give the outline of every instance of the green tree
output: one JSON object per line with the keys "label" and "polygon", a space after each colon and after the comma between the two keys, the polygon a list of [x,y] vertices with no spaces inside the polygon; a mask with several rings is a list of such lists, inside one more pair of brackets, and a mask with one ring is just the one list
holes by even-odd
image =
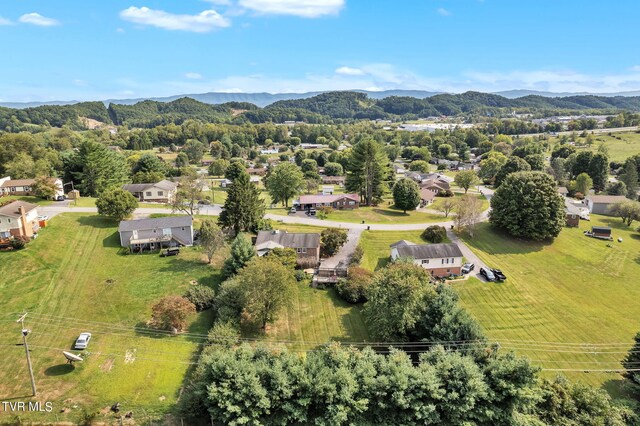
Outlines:
{"label": "green tree", "polygon": [[307,178],[309,179],[305,179],[304,186],[307,194],[309,194],[317,192],[319,187],[319,180],[314,178]]}
{"label": "green tree", "polygon": [[165,175],[159,172],[136,172],[132,177],[132,183],[156,183],[164,179]]}
{"label": "green tree", "polygon": [[409,210],[414,210],[419,206],[421,201],[420,194],[420,190],[416,182],[407,178],[403,178],[395,183],[393,187],[393,194],[394,204],[397,208],[402,209],[405,213]]}
{"label": "green tree", "polygon": [[508,159],[506,163],[502,166],[498,172],[495,177],[495,187],[499,187],[509,174],[517,172],[526,171],[530,171],[531,167],[525,160],[519,157],[514,156]]}
{"label": "green tree", "polygon": [[593,186],[595,190],[599,192],[604,190],[608,179],[609,161],[608,157],[606,154],[598,152],[599,153],[594,154],[589,164],[589,167],[587,172],[593,180]]}
{"label": "green tree", "polygon": [[189,164],[189,158],[185,152],[179,152],[175,160],[175,166],[178,168],[183,168],[188,166]]}
{"label": "green tree", "polygon": [[366,301],[366,294],[373,277],[373,273],[361,267],[350,267],[348,270],[348,274],[347,278],[342,278],[338,280],[335,287],[338,294],[342,299],[350,303],[362,303]]}
{"label": "green tree", "polygon": [[399,262],[385,268],[376,273],[368,289],[366,296],[368,300],[362,311],[366,323],[373,337],[385,341],[408,341],[415,331],[416,325],[419,320],[424,314],[426,308],[435,294],[434,288],[430,283],[430,278],[426,270],[412,263],[404,262]]}
{"label": "green tree", "polygon": [[249,240],[242,234],[238,234],[231,244],[230,257],[224,262],[223,273],[225,277],[230,277],[236,274],[239,270],[245,266],[247,262],[255,256],[255,252]]}
{"label": "green tree", "polygon": [[465,230],[473,238],[475,227],[481,220],[482,216],[482,203],[480,199],[472,195],[468,194],[461,197],[457,202],[455,206],[455,214],[454,222],[458,231]]}
{"label": "green tree", "polygon": [[544,168],[544,155],[540,154],[530,154],[524,157],[525,161],[530,165],[532,171],[542,171]]}
{"label": "green tree", "polygon": [[238,161],[231,161],[226,169],[224,174],[225,178],[233,182],[239,176],[243,174],[248,174],[245,166],[242,162]]}
{"label": "green tree", "polygon": [[119,221],[129,217],[135,210],[138,206],[138,201],[131,193],[122,189],[116,188],[102,193],[95,203],[99,214],[102,215],[107,216]]}
{"label": "green tree", "polygon": [[485,155],[484,159],[480,163],[480,169],[478,173],[479,177],[484,181],[488,183],[492,183],[503,165],[507,162],[508,158],[503,154],[496,151],[492,151]]}
{"label": "green tree", "polygon": [[430,168],[429,164],[427,161],[421,160],[416,160],[411,162],[409,166],[409,170],[418,172],[425,173],[429,172]]}
{"label": "green tree", "polygon": [[198,201],[201,199],[204,186],[204,182],[198,178],[196,174],[190,174],[180,178],[178,184],[179,184],[174,197],[171,202],[171,207],[174,212],[179,211],[187,214],[193,217],[199,210]]}
{"label": "green tree", "polygon": [[163,160],[152,154],[146,153],[139,157],[132,168],[132,173],[135,174],[141,172],[147,173],[151,172],[155,172],[160,173],[164,175],[166,172],[166,165]]}
{"label": "green tree", "polygon": [[205,219],[202,220],[199,232],[200,245],[208,259],[210,265],[216,253],[225,246],[225,236],[212,219]]}
{"label": "green tree", "polygon": [[636,200],[638,199],[637,191],[638,187],[638,182],[639,180],[636,162],[632,159],[634,158],[630,158],[625,161],[622,177],[621,175],[621,181],[625,183],[627,191],[627,196],[629,199]]}
{"label": "green tree", "polygon": [[491,199],[490,222],[506,230],[513,236],[537,240],[543,240],[556,237],[560,232],[565,222],[565,207],[563,197],[558,194],[554,180],[548,175],[542,172],[518,172],[510,174],[496,191]]}
{"label": "green tree", "polygon": [[629,200],[624,202],[614,204],[611,208],[611,214],[621,218],[624,224],[630,227],[633,221],[640,220],[640,201],[635,201]]}
{"label": "green tree", "polygon": [[264,330],[267,324],[277,320],[283,309],[290,304],[295,284],[295,280],[292,269],[285,266],[276,258],[266,257],[257,257],[248,262],[233,279],[238,281],[240,290],[244,296],[244,314],[257,323]]}
{"label": "green tree", "polygon": [[366,205],[371,205],[375,204],[381,200],[385,190],[385,181],[389,176],[389,161],[382,146],[372,139],[364,139],[356,144],[352,149],[347,168],[347,175],[345,185],[348,191],[359,193]]}
{"label": "green tree", "polygon": [[55,182],[55,180],[49,177],[43,176],[38,176],[35,180],[31,188],[34,194],[39,197],[45,199],[53,199],[59,189]]}
{"label": "green tree", "polygon": [[226,199],[218,221],[219,225],[224,229],[231,229],[236,234],[243,231],[249,231],[263,218],[265,207],[264,203],[260,196],[258,188],[251,182],[248,174],[245,170],[234,179],[232,186],[228,190]]}
{"label": "green tree", "polygon": [[443,226],[433,225],[426,228],[421,235],[421,238],[431,243],[441,243],[445,240],[446,236],[446,230]]}
{"label": "green tree", "polygon": [[591,178],[588,174],[583,172],[577,176],[575,181],[576,183],[576,190],[584,195],[588,195],[590,190],[593,186],[593,182]]}
{"label": "green tree", "polygon": [[319,180],[318,166],[317,161],[313,159],[309,158],[302,160],[301,168],[305,178],[310,179],[314,179]]}
{"label": "green tree", "polygon": [[478,177],[475,171],[471,170],[464,170],[457,172],[454,181],[456,185],[465,190],[465,194],[467,193],[468,189],[480,182]]}
{"label": "green tree", "polygon": [[297,265],[297,254],[294,248],[284,248],[276,247],[267,254],[272,258],[277,260],[285,266],[291,269],[295,269]]}
{"label": "green tree", "polygon": [[211,176],[223,176],[230,165],[230,162],[224,159],[215,159],[210,165],[208,169],[208,174]]}
{"label": "green tree", "polygon": [[276,166],[270,173],[265,180],[265,186],[271,197],[274,204],[281,203],[287,208],[289,200],[299,194],[302,190],[304,186],[304,176],[299,167],[294,164],[288,162],[284,162]]}
{"label": "green tree", "polygon": [[624,377],[630,381],[636,392],[640,393],[640,371],[638,371],[640,364],[640,333],[637,333],[634,338],[634,344],[629,351],[622,364],[625,369]]}
{"label": "green tree", "polygon": [[212,308],[215,298],[215,291],[210,287],[203,285],[196,285],[188,288],[184,296],[188,300],[196,307],[196,311],[200,312]]}
{"label": "green tree", "polygon": [[339,163],[333,162],[327,162],[324,167],[324,171],[325,175],[330,176],[340,176],[344,174],[343,166]]}
{"label": "green tree", "polygon": [[186,140],[186,142],[182,150],[187,156],[191,164],[196,164],[200,163],[204,155],[206,148],[203,143],[197,140],[193,139]]}
{"label": "green tree", "polygon": [[346,230],[335,228],[325,228],[321,233],[321,251],[323,256],[330,257],[336,254],[340,249],[347,241],[348,238]]}
{"label": "green tree", "polygon": [[34,171],[35,167],[35,163],[32,157],[28,153],[24,152],[18,152],[12,160],[8,162],[4,165],[5,173],[10,176],[14,179],[27,179],[35,177]]}
{"label": "green tree", "polygon": [[129,168],[124,157],[99,143],[87,141],[81,144],[78,150],[73,156],[71,161],[74,172],[72,173],[77,188],[83,196],[98,196],[103,192],[108,189],[119,187],[128,180]]}

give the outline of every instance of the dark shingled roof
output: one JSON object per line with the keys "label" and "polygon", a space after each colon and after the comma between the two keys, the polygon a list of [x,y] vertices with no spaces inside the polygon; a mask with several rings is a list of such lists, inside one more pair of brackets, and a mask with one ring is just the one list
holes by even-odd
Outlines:
{"label": "dark shingled roof", "polygon": [[18,218],[21,216],[19,210],[20,207],[24,207],[26,214],[39,206],[21,200],[17,200],[0,207],[0,214],[4,216],[14,217]]}
{"label": "dark shingled roof", "polygon": [[446,243],[442,243],[440,244],[412,245],[399,245],[397,248],[399,255],[403,257],[412,257],[416,259],[449,258],[447,257],[462,257],[463,255],[459,248],[456,244]]}
{"label": "dark shingled roof", "polygon": [[145,219],[121,221],[119,225],[119,232],[127,231],[170,228],[175,227],[181,227],[192,226],[193,221],[190,216],[185,215],[183,216],[177,216]]}
{"label": "dark shingled roof", "polygon": [[259,231],[255,243],[256,247],[268,242],[273,242],[287,248],[316,248],[320,246],[320,234],[316,233],[291,233],[280,231]]}

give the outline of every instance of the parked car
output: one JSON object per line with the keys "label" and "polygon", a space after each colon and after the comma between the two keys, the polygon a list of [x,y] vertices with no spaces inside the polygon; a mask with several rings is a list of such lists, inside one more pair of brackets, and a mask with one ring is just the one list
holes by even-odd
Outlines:
{"label": "parked car", "polygon": [[480,268],[480,275],[482,275],[486,280],[490,282],[494,282],[496,279],[495,275],[493,273],[490,269]]}
{"label": "parked car", "polygon": [[65,200],[65,196],[64,195],[60,195],[56,197],[56,201],[63,201]]}
{"label": "parked car", "polygon": [[473,263],[466,263],[462,266],[461,271],[462,274],[467,274],[474,270],[475,266]]}
{"label": "parked car", "polygon": [[92,336],[91,333],[86,332],[82,332],[76,340],[74,347],[74,349],[86,349],[90,340]]}
{"label": "parked car", "polygon": [[313,216],[317,215],[316,214],[316,210],[312,208],[312,210],[311,208],[308,212],[308,215]]}
{"label": "parked car", "polygon": [[507,278],[503,273],[501,270],[495,269],[491,269],[491,270],[496,278],[497,281],[505,281]]}
{"label": "parked car", "polygon": [[174,248],[169,248],[162,252],[160,256],[163,257],[175,256],[179,255],[180,251],[180,248],[178,247],[172,247]]}
{"label": "parked car", "polygon": [[289,212],[290,214],[294,214],[298,211],[297,210],[295,207],[291,207],[290,211]]}

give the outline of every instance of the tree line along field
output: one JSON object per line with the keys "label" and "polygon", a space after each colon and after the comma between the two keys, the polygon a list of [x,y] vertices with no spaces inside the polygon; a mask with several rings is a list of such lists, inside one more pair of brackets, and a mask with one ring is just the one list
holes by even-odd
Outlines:
{"label": "tree line along field", "polygon": [[[21,343],[20,327],[15,322],[21,312],[30,312],[24,325],[33,331],[28,337],[38,390],[38,398],[54,402],[54,409],[46,421],[68,420],[78,422],[87,413],[102,412],[112,404],[120,401],[124,410],[133,410],[138,419],[159,417],[171,410],[177,399],[185,376],[197,360],[198,351],[213,321],[210,310],[193,315],[184,334],[173,337],[151,331],[146,324],[151,315],[151,307],[162,295],[182,295],[193,282],[216,287],[221,280],[218,260],[211,266],[203,262],[201,253],[195,249],[184,249],[179,257],[160,258],[157,254],[125,255],[119,245],[116,222],[97,216],[71,213],[56,216],[41,233],[39,238],[22,251],[1,253],[0,272],[3,278],[0,288],[0,300],[4,301],[0,319],[4,325],[0,330],[0,356],[5,362],[0,374],[0,399],[28,397],[31,392],[24,353]],[[290,344],[292,350],[307,350],[327,340],[362,341],[369,338],[358,308],[341,301],[332,290],[311,289],[305,283],[296,288],[295,302],[266,336],[266,340],[300,342]],[[83,355],[87,358],[73,368],[66,364],[61,351],[70,351],[78,333],[89,331],[94,335]],[[0,422],[14,421],[4,412],[0,417]],[[322,228],[300,227],[309,233]],[[38,413],[37,420],[43,421],[43,413]],[[22,419],[31,419],[27,413]]]}
{"label": "tree line along field", "polygon": [[[615,395],[625,391],[621,376],[617,373],[597,372],[586,373],[585,370],[615,370],[623,368],[620,363],[632,345],[633,337],[640,329],[637,319],[640,314],[638,278],[640,274],[640,238],[634,230],[623,225],[619,219],[593,215],[591,222],[581,222],[580,228],[565,228],[552,243],[527,242],[503,235],[486,223],[479,226],[474,238],[465,238],[465,242],[488,265],[502,270],[509,279],[503,283],[483,283],[475,279],[454,284],[463,304],[481,324],[490,338],[500,342],[505,349],[511,349],[528,357],[544,369],[565,371],[545,371],[545,375],[552,376],[560,372],[574,379],[605,388]],[[593,225],[612,226],[614,238],[622,237],[623,243],[609,242],[586,237],[582,233]]]}

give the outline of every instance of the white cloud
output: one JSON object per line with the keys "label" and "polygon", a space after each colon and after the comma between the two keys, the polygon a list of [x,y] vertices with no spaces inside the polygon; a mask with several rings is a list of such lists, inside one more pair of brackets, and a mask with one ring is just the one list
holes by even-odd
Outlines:
{"label": "white cloud", "polygon": [[336,68],[335,72],[338,74],[344,75],[357,76],[363,75],[366,73],[364,71],[358,68],[354,68],[346,66]]}
{"label": "white cloud", "polygon": [[231,22],[214,10],[206,10],[196,15],[178,14],[174,14],[160,10],[156,10],[145,7],[138,8],[133,6],[120,12],[120,17],[127,21],[142,25],[147,25],[170,30],[176,30],[203,33],[209,32],[215,29],[229,27]]}
{"label": "white cloud", "polygon": [[1,16],[0,17],[0,26],[7,25],[11,25],[13,24],[10,20],[6,19]]}
{"label": "white cloud", "polygon": [[443,16],[450,16],[452,13],[448,10],[444,8],[439,8],[435,11],[437,11],[437,13]]}
{"label": "white cloud", "polygon": [[345,0],[238,0],[238,6],[254,11],[259,14],[284,15],[290,15],[308,18],[314,18],[326,15],[334,15],[338,14],[345,4]]}
{"label": "white cloud", "polygon": [[185,77],[189,79],[198,80],[202,79],[203,77],[200,73],[192,72],[188,72],[184,74]]}
{"label": "white cloud", "polygon": [[52,18],[44,17],[38,13],[32,12],[34,13],[23,14],[18,20],[22,23],[30,24],[38,26],[46,26],[44,27],[60,25],[60,22]]}

